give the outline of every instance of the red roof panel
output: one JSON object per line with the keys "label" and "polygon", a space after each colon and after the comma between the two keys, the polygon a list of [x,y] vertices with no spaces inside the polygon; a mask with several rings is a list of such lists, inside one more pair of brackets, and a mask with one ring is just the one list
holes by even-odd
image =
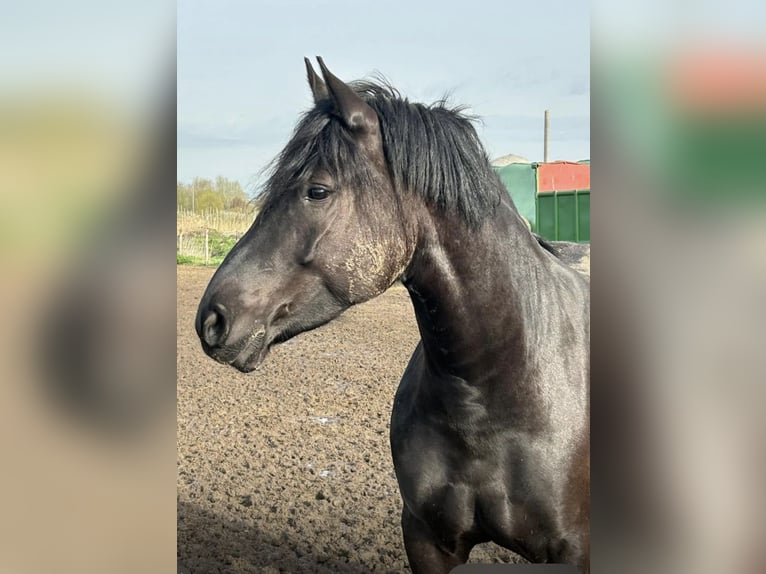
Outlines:
{"label": "red roof panel", "polygon": [[537,168],[538,192],[566,191],[571,190],[583,190],[590,189],[590,165],[571,162],[559,161],[561,162],[540,163]]}

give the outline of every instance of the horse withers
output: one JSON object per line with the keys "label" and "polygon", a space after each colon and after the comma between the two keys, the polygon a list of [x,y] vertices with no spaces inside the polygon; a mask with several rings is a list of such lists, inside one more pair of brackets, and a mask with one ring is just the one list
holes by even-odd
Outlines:
{"label": "horse withers", "polygon": [[394,466],[403,502],[402,525],[406,551],[414,573],[445,573],[467,560],[473,545],[491,540],[534,562],[569,563],[589,571],[589,281],[560,260],[552,248],[529,231],[492,168],[469,118],[442,102],[428,106],[407,101],[389,86],[370,82],[345,83],[332,74],[319,57],[322,79],[305,60],[315,106],[302,116],[291,139],[272,166],[259,215],[213,276],[200,304],[195,324],[205,353],[246,373],[261,365],[272,346],[330,321],[353,305],[372,299],[401,279],[411,296],[421,339],[403,375],[393,406],[390,436]]}

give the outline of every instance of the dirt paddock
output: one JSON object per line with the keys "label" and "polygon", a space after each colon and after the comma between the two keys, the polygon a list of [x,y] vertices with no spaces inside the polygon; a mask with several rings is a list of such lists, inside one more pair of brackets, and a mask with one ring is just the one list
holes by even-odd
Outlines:
{"label": "dirt paddock", "polygon": [[[192,574],[222,573],[333,572],[408,572],[400,527],[401,502],[395,478],[388,439],[389,419],[396,387],[419,337],[407,291],[397,285],[375,300],[351,309],[334,322],[274,348],[259,371],[246,375],[210,360],[202,351],[192,325],[197,304],[213,272],[210,268],[177,267],[178,560]],[[470,562],[512,562],[521,558],[489,543],[474,549]]]}
{"label": "dirt paddock", "polygon": [[[194,574],[223,573],[326,573],[409,572],[400,529],[401,503],[390,453],[388,430],[394,392],[419,337],[407,291],[398,284],[376,299],[351,309],[328,325],[275,347],[259,370],[246,375],[210,360],[202,351],[193,326],[198,302],[214,270],[181,266],[177,268],[177,353],[178,551],[179,569]],[[474,548],[470,562],[515,562],[523,559],[490,543]],[[565,253],[577,269],[589,275],[590,253],[585,258]]]}

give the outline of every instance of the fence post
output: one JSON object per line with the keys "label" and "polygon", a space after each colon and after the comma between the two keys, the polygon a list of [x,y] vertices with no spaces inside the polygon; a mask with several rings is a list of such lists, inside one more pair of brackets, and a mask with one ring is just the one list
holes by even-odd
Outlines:
{"label": "fence post", "polygon": [[205,231],[205,265],[209,265],[209,241],[208,228],[206,228]]}

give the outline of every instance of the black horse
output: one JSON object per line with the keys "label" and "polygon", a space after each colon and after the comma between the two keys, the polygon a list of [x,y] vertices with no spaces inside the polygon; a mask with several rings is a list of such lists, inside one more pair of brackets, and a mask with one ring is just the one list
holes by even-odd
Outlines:
{"label": "black horse", "polygon": [[408,102],[389,86],[368,82],[345,83],[330,73],[319,57],[323,80],[305,60],[316,105],[303,116],[288,144],[275,161],[259,216],[216,272],[201,301],[195,325],[206,354],[247,373],[259,366],[272,346],[328,322],[353,305],[372,299],[400,279],[411,295],[421,338],[401,381],[393,409],[390,438],[395,469],[404,505],[402,519],[405,548],[414,573],[444,573],[465,562],[475,544],[492,540],[534,562],[561,562],[589,568],[589,282],[529,231],[491,167],[470,120],[441,101],[431,106]]}

